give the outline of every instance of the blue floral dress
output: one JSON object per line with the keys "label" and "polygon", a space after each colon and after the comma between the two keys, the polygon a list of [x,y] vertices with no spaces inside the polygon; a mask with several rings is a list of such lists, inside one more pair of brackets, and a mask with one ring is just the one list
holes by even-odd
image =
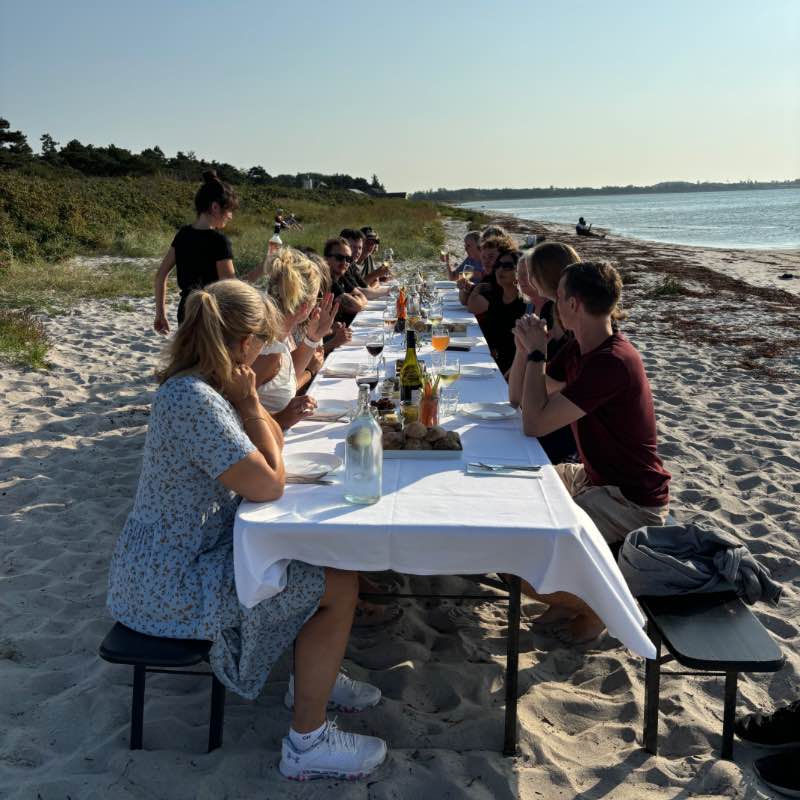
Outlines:
{"label": "blue floral dress", "polygon": [[255,450],[232,406],[208,384],[195,376],[171,377],[158,390],[153,401],[136,498],[114,551],[109,574],[108,608],[116,620],[137,631],[155,636],[211,640],[210,665],[224,685],[246,698],[257,697],[273,665],[315,611],[325,588],[324,569],[299,562],[290,562],[285,590],[248,610],[239,603],[235,590],[233,560],[233,525],[240,498],[218,481],[220,474]]}

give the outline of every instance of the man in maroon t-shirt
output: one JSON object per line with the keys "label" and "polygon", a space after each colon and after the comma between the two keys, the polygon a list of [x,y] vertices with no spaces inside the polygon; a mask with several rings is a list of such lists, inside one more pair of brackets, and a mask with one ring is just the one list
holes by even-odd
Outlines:
{"label": "man in maroon t-shirt", "polygon": [[[539,437],[571,424],[581,464],[560,464],[555,467],[575,502],[586,511],[608,543],[623,541],[628,532],[644,525],[663,525],[668,511],[670,477],[657,455],[656,426],[651,391],[640,356],[624,335],[613,329],[622,283],[617,270],[609,263],[580,262],[564,269],[557,292],[557,308],[563,327],[572,332],[575,338],[561,349],[551,364],[546,364],[547,338],[546,323],[532,315],[521,319],[515,329],[516,344],[528,353],[521,407],[525,434]],[[561,637],[577,642],[595,638],[605,626],[583,601],[564,592],[540,597],[551,606],[539,619],[542,623],[562,622]]]}

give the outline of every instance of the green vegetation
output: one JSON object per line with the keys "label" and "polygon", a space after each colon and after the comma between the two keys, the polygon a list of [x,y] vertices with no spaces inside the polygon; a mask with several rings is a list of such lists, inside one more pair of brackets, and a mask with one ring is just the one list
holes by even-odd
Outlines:
{"label": "green vegetation", "polygon": [[649,296],[655,298],[666,298],[680,296],[693,296],[695,293],[677,280],[671,277],[665,277],[662,283],[649,292]]}
{"label": "green vegetation", "polygon": [[[156,264],[167,250],[177,228],[194,220],[193,195],[200,184],[160,177],[122,178],[85,177],[56,171],[45,175],[35,175],[17,170],[0,170],[0,308],[52,313],[86,299],[107,299],[150,296]],[[394,248],[396,259],[436,259],[444,240],[439,207],[433,203],[367,196],[344,190],[307,191],[245,184],[237,187],[241,205],[226,230],[232,241],[237,269],[242,273],[263,262],[275,212],[279,206],[291,212],[305,225],[303,231],[284,231],[281,236],[286,244],[312,246],[320,252],[325,240],[343,228],[369,224],[379,231],[383,245]],[[122,262],[88,266],[66,260],[77,255],[115,255],[125,257],[151,257],[154,261],[144,265]],[[5,337],[0,343],[0,356],[41,367],[40,357],[20,360],[19,353]]]}
{"label": "green vegetation", "polygon": [[0,353],[6,361],[16,365],[27,366],[37,369],[45,368],[48,345],[48,340],[42,323],[33,318],[29,312],[0,309]]}

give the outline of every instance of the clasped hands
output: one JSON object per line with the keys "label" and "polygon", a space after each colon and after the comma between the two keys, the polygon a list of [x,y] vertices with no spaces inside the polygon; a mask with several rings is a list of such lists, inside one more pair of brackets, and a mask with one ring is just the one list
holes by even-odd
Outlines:
{"label": "clasped hands", "polygon": [[517,347],[522,348],[528,353],[538,350],[546,354],[549,335],[546,321],[538,317],[534,314],[529,314],[518,319],[513,330],[513,333]]}

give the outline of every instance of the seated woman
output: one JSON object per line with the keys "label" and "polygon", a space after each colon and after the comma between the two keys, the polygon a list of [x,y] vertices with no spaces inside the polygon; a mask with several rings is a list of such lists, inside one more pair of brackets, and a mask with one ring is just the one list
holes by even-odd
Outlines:
{"label": "seated woman", "polygon": [[193,292],[187,299],[184,321],[170,344],[152,406],[136,499],[114,550],[109,575],[108,608],[115,619],[134,630],[153,636],[211,640],[210,667],[225,686],[246,698],[256,698],[280,655],[294,643],[294,671],[285,700],[293,710],[293,722],[283,742],[280,770],[285,777],[356,776],[370,772],[386,758],[386,744],[378,738],[343,733],[325,719],[328,702],[351,708],[374,706],[381,697],[377,688],[353,681],[339,672],[357,601],[356,574],[293,561],[288,564],[285,589],[248,610],[239,604],[234,583],[233,524],[240,498],[262,503],[280,499],[285,484],[281,429],[259,402],[252,365],[265,343],[273,342],[281,324],[255,288],[232,278]]}
{"label": "seated woman", "polygon": [[273,302],[283,318],[280,335],[275,341],[265,346],[253,365],[259,396],[263,405],[271,412],[284,430],[314,411],[317,402],[307,394],[296,398],[297,392],[311,382],[324,362],[323,337],[329,334],[338,308],[331,293],[326,293],[318,304],[321,281],[321,274],[317,266],[301,251],[291,248],[283,248],[265,266],[268,301]]}
{"label": "seated woman", "polygon": [[[349,327],[339,320],[333,323],[331,332],[323,337],[323,346],[325,358],[335,349],[350,342],[352,338],[352,332]],[[313,252],[306,250],[306,254],[315,265],[320,273],[320,290],[321,296],[332,291],[332,281],[329,267],[324,258]],[[341,316],[341,307],[337,315]]]}
{"label": "seated woman", "polygon": [[475,315],[484,334],[491,352],[501,372],[505,375],[511,367],[516,350],[513,332],[516,321],[525,314],[525,302],[520,295],[517,279],[517,262],[520,255],[518,251],[504,248],[499,250],[499,254],[489,278],[478,285],[470,296],[467,307]]}
{"label": "seated woman", "polygon": [[507,235],[483,237],[479,248],[480,258],[482,268],[478,276],[473,276],[473,280],[469,281],[463,278],[458,278],[459,300],[464,306],[468,305],[470,295],[476,286],[489,280],[496,262],[501,250],[510,251],[516,250],[516,243]]}
{"label": "seated woman", "polygon": [[323,253],[329,269],[331,278],[331,291],[340,304],[338,320],[349,326],[357,314],[366,307],[368,301],[358,287],[353,283],[349,274],[349,268],[353,260],[350,246],[347,241],[341,237],[335,237],[326,241]]}
{"label": "seated woman", "polygon": [[542,307],[549,301],[539,293],[537,287],[532,284],[530,279],[528,267],[528,262],[530,255],[530,251],[522,253],[517,264],[517,280],[520,291],[526,303],[525,313],[539,315]]}
{"label": "seated woman", "polygon": [[[530,284],[545,301],[540,307],[537,316],[546,321],[548,333],[547,361],[550,361],[569,340],[569,336],[562,328],[556,312],[555,300],[560,277],[564,268],[581,260],[577,252],[568,245],[555,242],[544,242],[525,255],[519,262],[527,265]],[[538,438],[539,442],[553,464],[576,461],[578,456],[574,435],[570,426],[566,426]],[[517,408],[521,404],[527,355],[524,346],[516,349],[509,377],[509,402]]]}

